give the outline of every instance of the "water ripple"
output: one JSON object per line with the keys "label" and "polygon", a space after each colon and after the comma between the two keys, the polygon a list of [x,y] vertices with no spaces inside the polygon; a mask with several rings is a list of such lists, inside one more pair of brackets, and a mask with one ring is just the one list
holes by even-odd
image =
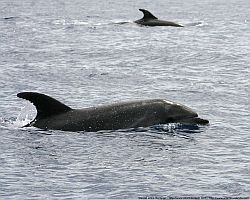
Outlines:
{"label": "water ripple", "polygon": [[[147,8],[160,18],[179,22],[187,26],[180,29],[173,27],[144,27],[138,26],[132,22],[142,16],[137,9],[142,7],[142,2],[120,2],[80,1],[74,0],[69,2],[55,1],[4,1],[0,2],[1,9],[0,24],[1,32],[0,83],[1,87],[0,96],[0,130],[1,134],[0,147],[0,199],[136,199],[141,196],[212,196],[216,197],[249,196],[249,165],[250,161],[249,136],[249,11],[248,0],[234,1],[174,1],[169,4],[160,0],[153,4],[144,3]],[[212,122],[207,127],[173,124],[125,130],[92,132],[80,132],[46,131],[35,128],[20,128],[35,117],[36,112],[29,102],[25,104],[15,96],[20,91],[37,91],[56,97],[74,108],[78,108],[136,99],[163,98],[182,103],[194,109],[198,114]]]}

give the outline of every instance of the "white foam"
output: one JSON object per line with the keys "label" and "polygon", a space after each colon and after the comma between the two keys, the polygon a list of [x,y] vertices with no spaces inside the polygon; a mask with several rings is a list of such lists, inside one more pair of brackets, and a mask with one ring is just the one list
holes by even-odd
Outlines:
{"label": "white foam", "polygon": [[18,115],[15,121],[13,122],[14,126],[21,127],[25,126],[27,124],[33,120],[35,118],[36,114],[36,110],[34,106],[32,104],[28,103],[22,108],[21,107],[21,111]]}

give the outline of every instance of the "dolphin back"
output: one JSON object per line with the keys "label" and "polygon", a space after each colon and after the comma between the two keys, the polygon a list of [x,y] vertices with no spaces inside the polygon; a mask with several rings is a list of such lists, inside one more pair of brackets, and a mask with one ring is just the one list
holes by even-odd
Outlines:
{"label": "dolphin back", "polygon": [[172,22],[163,20],[160,20],[156,17],[150,12],[147,10],[143,9],[139,9],[139,11],[143,12],[144,17],[140,19],[135,21],[134,22],[141,25],[150,26],[168,26],[183,27],[182,25]]}
{"label": "dolphin back", "polygon": [[50,116],[60,114],[72,110],[72,109],[64,104],[53,98],[46,95],[34,92],[22,92],[17,94],[17,97],[25,99],[31,102],[36,107],[37,111],[37,115],[35,119],[35,120],[40,119],[42,119]]}

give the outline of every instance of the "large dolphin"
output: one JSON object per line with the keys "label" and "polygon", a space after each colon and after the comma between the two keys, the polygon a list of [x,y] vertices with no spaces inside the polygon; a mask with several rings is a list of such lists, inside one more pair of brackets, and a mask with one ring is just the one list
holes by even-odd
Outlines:
{"label": "large dolphin", "polygon": [[150,26],[168,26],[183,27],[182,25],[172,22],[168,21],[160,20],[151,13],[148,11],[144,9],[138,9],[144,14],[143,18],[140,19],[135,21],[134,22],[141,25]]}
{"label": "large dolphin", "polygon": [[137,101],[118,103],[96,107],[92,107],[83,109],[73,109],[53,98],[43,94],[32,92],[24,92],[16,94],[19,97],[28,100],[33,103],[37,110],[37,114],[34,120],[24,127],[32,126],[44,129],[50,129],[68,131],[88,131],[111,130],[123,129],[141,127],[146,127],[159,124],[174,123],[202,124],[204,125],[209,123],[208,120],[199,118],[196,112],[185,106],[165,100],[159,99]]}

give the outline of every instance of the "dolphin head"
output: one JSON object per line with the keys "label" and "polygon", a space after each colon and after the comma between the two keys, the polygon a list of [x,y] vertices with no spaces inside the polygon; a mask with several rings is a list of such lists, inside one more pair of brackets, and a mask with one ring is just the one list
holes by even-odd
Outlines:
{"label": "dolphin head", "polygon": [[186,106],[176,103],[172,103],[174,102],[164,100],[164,106],[166,114],[166,122],[169,123],[176,123],[193,124],[197,124],[204,125],[209,123],[209,121],[208,120],[199,118],[197,113],[190,108]]}

